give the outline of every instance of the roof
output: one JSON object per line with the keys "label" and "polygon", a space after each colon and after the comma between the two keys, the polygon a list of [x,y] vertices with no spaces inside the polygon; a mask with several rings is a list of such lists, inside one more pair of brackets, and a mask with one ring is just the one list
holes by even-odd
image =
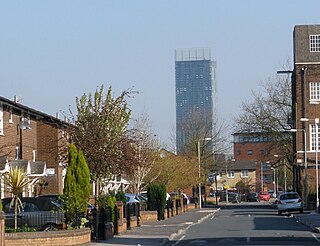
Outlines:
{"label": "roof", "polygon": [[2,102],[2,104],[7,105],[13,108],[24,111],[33,116],[37,118],[37,119],[41,119],[45,120],[49,122],[53,122],[61,124],[69,125],[73,125],[72,124],[50,115],[39,111],[21,104],[0,96],[0,102]]}
{"label": "roof", "polygon": [[33,162],[30,162],[30,175],[38,175],[45,174],[46,170],[46,163],[42,161],[37,161]]}

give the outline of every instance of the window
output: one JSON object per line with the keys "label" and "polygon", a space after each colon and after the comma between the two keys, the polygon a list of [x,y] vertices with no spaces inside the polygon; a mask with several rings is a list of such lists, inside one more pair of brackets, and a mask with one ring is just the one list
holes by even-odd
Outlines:
{"label": "window", "polygon": [[237,150],[237,155],[241,155],[241,150]]}
{"label": "window", "polygon": [[319,101],[320,99],[320,82],[311,82],[310,85],[310,102]]}
{"label": "window", "polygon": [[228,171],[227,173],[227,177],[230,178],[234,178],[234,171]]}
{"label": "window", "polygon": [[248,170],[242,170],[241,173],[241,177],[248,177]]}
{"label": "window", "polygon": [[254,154],[253,153],[253,150],[248,150],[247,154],[250,155]]}
{"label": "window", "polygon": [[[316,129],[315,124],[311,125],[310,126],[310,141],[311,151],[316,151]],[[318,151],[320,151],[320,140],[319,127],[319,123],[318,125]]]}
{"label": "window", "polygon": [[320,35],[310,35],[310,52],[320,52]]}
{"label": "window", "polygon": [[4,126],[3,122],[4,118],[3,120],[4,117],[3,112],[3,107],[4,106],[0,105],[0,135],[3,135],[4,133]]}

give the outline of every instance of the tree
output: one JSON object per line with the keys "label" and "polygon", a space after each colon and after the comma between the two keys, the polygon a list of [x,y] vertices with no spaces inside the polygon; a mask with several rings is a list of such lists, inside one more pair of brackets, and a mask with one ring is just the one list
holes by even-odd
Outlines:
{"label": "tree", "polygon": [[75,143],[83,152],[88,164],[92,180],[98,184],[100,179],[108,182],[108,180],[113,179],[115,175],[121,174],[124,167],[122,164],[123,157],[124,159],[123,146],[126,141],[125,133],[129,122],[131,111],[128,109],[126,99],[134,92],[130,91],[123,91],[120,96],[113,98],[112,95],[112,90],[110,86],[106,96],[104,93],[104,87],[102,86],[92,96],[90,92],[88,95],[84,94],[81,98],[76,98],[77,111],[76,128],[73,138]]}
{"label": "tree", "polygon": [[287,130],[290,126],[288,126],[288,119],[291,114],[291,86],[290,77],[276,76],[268,79],[265,83],[261,85],[262,89],[262,92],[258,92],[252,91],[252,101],[243,100],[241,107],[241,113],[234,118],[235,122],[234,131],[239,132],[258,132],[267,133],[283,143],[286,143],[284,150],[286,155],[290,152],[288,147],[290,143],[290,138],[288,134],[283,134],[283,131]]}
{"label": "tree", "polygon": [[[262,91],[252,91],[252,101],[245,100],[242,102],[241,111],[234,119],[234,131],[237,132],[247,133],[254,132],[265,134],[269,137],[272,137],[274,140],[269,146],[268,152],[272,152],[272,150],[276,150],[275,152],[280,154],[276,164],[287,165],[292,162],[291,157],[292,142],[291,135],[285,131],[291,128],[287,121],[290,117],[292,108],[291,99],[291,81],[289,76],[277,75],[270,78],[265,82],[261,84]],[[282,171],[281,168],[280,176]]]}
{"label": "tree", "polygon": [[10,207],[14,206],[14,229],[16,232],[17,228],[17,213],[21,211],[22,205],[20,198],[20,196],[24,189],[31,181],[28,177],[25,171],[21,168],[16,167],[14,168],[10,168],[8,173],[6,175],[7,188],[12,195],[12,199],[10,205]]}
{"label": "tree", "polygon": [[[140,115],[140,116],[133,120],[133,128],[128,131],[127,134],[128,141],[126,151],[126,159],[129,163],[125,166],[129,167],[126,171],[127,178],[130,183],[130,187],[129,188],[132,193],[139,193],[143,190],[145,190],[148,184],[146,181],[146,177],[153,167],[154,163],[159,157],[159,144],[156,139],[156,135],[152,131],[150,122],[148,116],[145,114]],[[153,182],[150,179],[149,182]],[[157,177],[155,175],[154,179]]]}
{"label": "tree", "polygon": [[64,189],[62,198],[63,202],[63,207],[65,212],[66,220],[67,224],[76,222],[77,215],[81,214],[85,214],[87,207],[87,203],[89,199],[90,193],[90,179],[89,170],[87,164],[81,151],[77,151],[75,144],[70,144],[69,149],[69,158],[66,175],[64,183]]}
{"label": "tree", "polygon": [[[146,180],[151,180],[154,182],[161,183],[167,186],[168,190],[175,191],[182,191],[191,187],[199,183],[198,172],[198,166],[196,158],[193,156],[180,155],[176,155],[171,153],[165,153],[164,154],[162,150],[161,157],[155,163],[151,171],[146,178]],[[156,177],[156,179],[153,178]]]}
{"label": "tree", "polygon": [[[189,114],[188,118],[183,122],[181,126],[186,139],[185,144],[183,148],[184,150],[181,154],[194,155],[198,156],[198,141],[202,142],[200,147],[201,155],[204,159],[212,159],[215,154],[225,152],[230,146],[227,145],[228,132],[226,130],[228,127],[225,122],[220,123],[212,121],[212,113],[205,111],[200,111],[194,108]],[[211,138],[211,141],[203,141],[207,138]]]}

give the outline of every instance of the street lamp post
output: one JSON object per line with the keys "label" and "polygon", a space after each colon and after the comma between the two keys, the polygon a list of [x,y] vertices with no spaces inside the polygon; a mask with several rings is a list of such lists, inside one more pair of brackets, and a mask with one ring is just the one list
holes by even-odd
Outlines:
{"label": "street lamp post", "polygon": [[305,205],[307,209],[308,195],[308,190],[307,173],[307,167],[308,169],[307,162],[307,142],[306,138],[307,138],[306,134],[306,130],[304,129],[290,129],[291,133],[292,132],[302,131],[304,134],[304,174],[304,195]]}
{"label": "street lamp post", "polygon": [[200,210],[202,208],[201,189],[201,163],[200,156],[201,158],[200,151],[200,142],[201,140],[204,141],[209,141],[213,139],[211,138],[205,138],[203,139],[199,139],[198,142],[198,146],[197,144],[198,150],[198,167],[199,171],[198,169],[199,174],[198,172],[199,178],[199,206]]}

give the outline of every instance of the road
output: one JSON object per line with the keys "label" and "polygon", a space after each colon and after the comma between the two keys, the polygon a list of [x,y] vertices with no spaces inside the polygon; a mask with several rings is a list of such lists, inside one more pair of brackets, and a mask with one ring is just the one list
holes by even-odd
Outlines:
{"label": "road", "polygon": [[311,230],[295,220],[290,214],[278,215],[276,210],[266,206],[247,206],[243,205],[237,206],[231,206],[221,210],[202,222],[191,226],[183,233],[164,245],[169,246],[212,245],[300,245],[320,245],[320,239],[318,234],[310,231]]}

